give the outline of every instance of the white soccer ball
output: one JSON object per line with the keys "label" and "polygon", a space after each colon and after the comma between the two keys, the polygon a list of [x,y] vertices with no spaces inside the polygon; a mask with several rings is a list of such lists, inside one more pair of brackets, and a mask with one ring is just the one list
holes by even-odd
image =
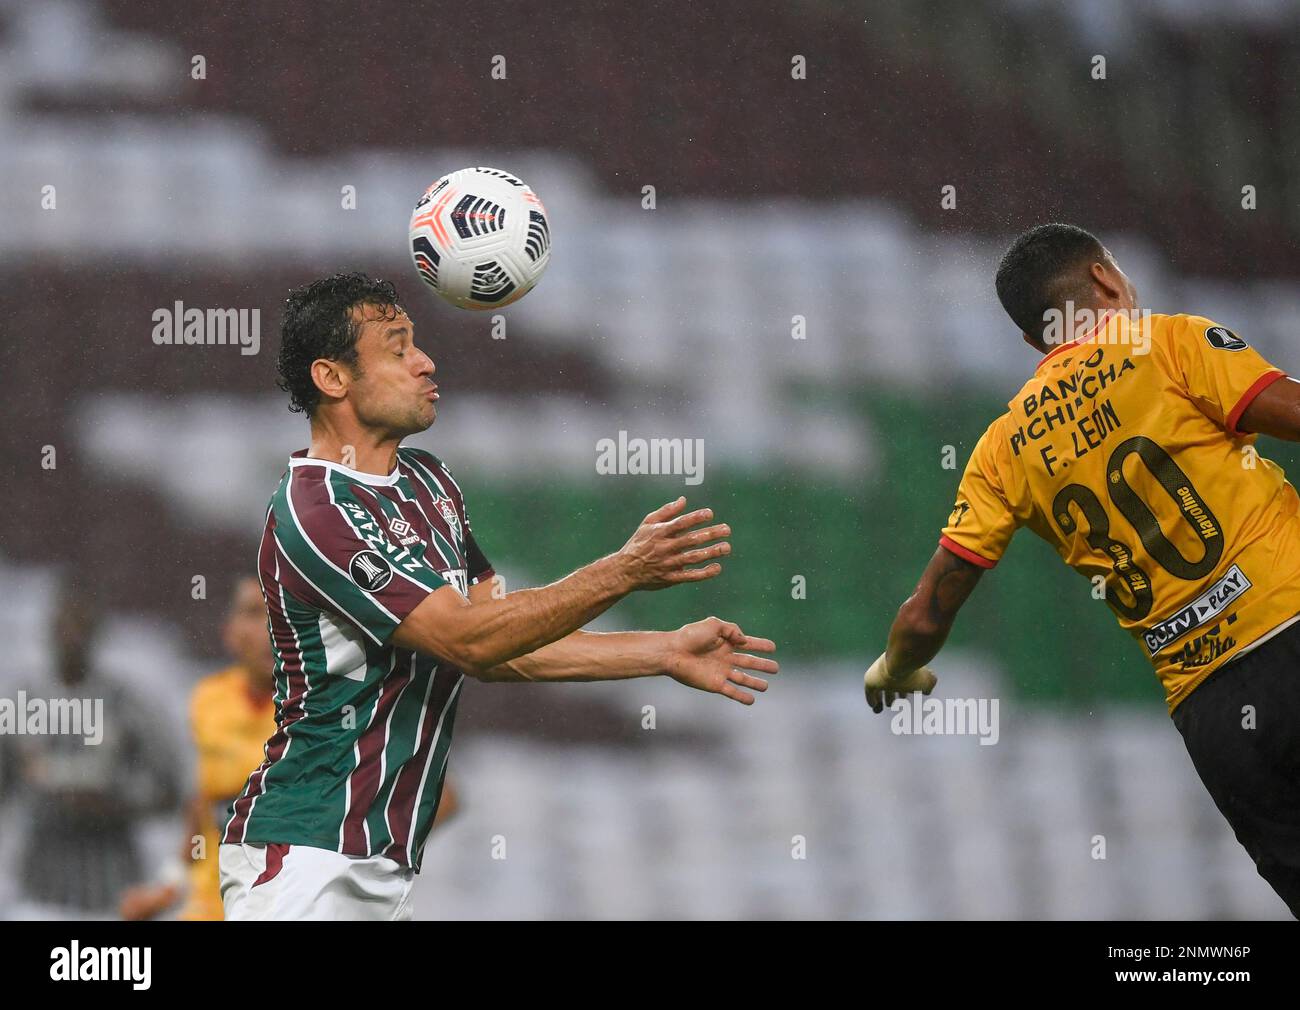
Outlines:
{"label": "white soccer ball", "polygon": [[517,177],[493,168],[473,167],[446,174],[431,185],[417,203],[410,222],[409,247],[418,274],[436,293],[456,307],[479,310],[496,309],[518,300],[536,285],[549,262],[550,230],[546,211],[537,195]]}

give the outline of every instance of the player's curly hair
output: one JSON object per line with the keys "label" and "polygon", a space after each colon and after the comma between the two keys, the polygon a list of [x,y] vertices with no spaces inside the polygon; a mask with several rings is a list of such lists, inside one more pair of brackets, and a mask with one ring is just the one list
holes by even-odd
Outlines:
{"label": "player's curly hair", "polygon": [[391,282],[353,272],[332,275],[291,291],[286,301],[277,362],[279,387],[289,394],[291,411],[312,414],[320,401],[320,393],[311,376],[311,364],[320,357],[339,362],[359,373],[356,345],[359,330],[351,311],[359,305],[370,305],[386,310],[389,319],[400,313],[397,291]]}
{"label": "player's curly hair", "polygon": [[1086,267],[1104,256],[1104,249],[1099,240],[1085,229],[1070,224],[1050,223],[1036,226],[1019,236],[1003,256],[996,274],[996,290],[1002,306],[1015,323],[1025,333],[1037,338],[1043,331],[1048,309],[1063,309],[1066,300],[1072,299],[1081,305],[1087,305],[1089,286]]}

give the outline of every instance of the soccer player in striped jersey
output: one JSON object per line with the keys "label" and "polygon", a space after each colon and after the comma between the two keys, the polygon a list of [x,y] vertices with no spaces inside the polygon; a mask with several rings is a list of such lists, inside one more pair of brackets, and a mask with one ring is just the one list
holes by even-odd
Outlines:
{"label": "soccer player in striped jersey", "polygon": [[1052,545],[1064,561],[1104,590],[1104,599],[1156,669],[1171,714],[1200,777],[1262,875],[1300,918],[1300,565],[1300,499],[1279,466],[1255,453],[1256,434],[1300,441],[1300,387],[1229,329],[1200,316],[1141,313],[1132,284],[1096,237],[1077,227],[1050,223],[1017,238],[999,265],[996,287],[1002,305],[1042,358],[1033,374],[977,442],[961,480],[956,502],[935,554],[891,626],[887,650],[864,675],[867,700],[876,713],[910,691],[930,692],[937,680],[927,666],[940,649],[959,610],[983,572],[996,566],[1016,529],[1025,526]]}
{"label": "soccer player in striped jersey", "polygon": [[259,551],[259,569],[275,656],[276,728],[226,823],[219,855],[223,904],[227,919],[410,918],[410,888],[439,805],[463,675],[490,681],[611,680],[664,674],[685,685],[750,705],[778,668],[774,660],[740,651],[772,652],[774,644],[713,617],[671,632],[587,633],[579,629],[627,594],[709,579],[719,574],[730,530],[705,509],[687,512],[682,498],[647,515],[624,547],[543,588],[497,592],[492,567],[475,538],[460,487],[439,457],[399,443],[434,423],[438,395],[433,362],[414,343],[414,329],[391,284],[348,273],[324,279],[289,294],[279,355],[280,385],[311,422],[311,448],[295,453],[271,502]]}

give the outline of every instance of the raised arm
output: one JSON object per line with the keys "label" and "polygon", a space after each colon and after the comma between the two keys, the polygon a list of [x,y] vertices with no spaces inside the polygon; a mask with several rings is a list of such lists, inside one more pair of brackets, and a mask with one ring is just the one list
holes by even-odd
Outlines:
{"label": "raised arm", "polygon": [[472,601],[448,585],[431,593],[405,617],[392,636],[396,645],[447,659],[472,676],[483,676],[485,671],[536,650],[576,631],[629,593],[708,579],[720,573],[721,565],[713,560],[729,553],[729,526],[717,525],[696,529],[714,517],[708,508],[681,515],[686,499],[680,498],[647,515],[626,545],[615,553],[590,564],[549,586],[512,592],[499,598],[478,593]]}
{"label": "raised arm", "polygon": [[925,569],[915,591],[901,606],[890,629],[887,650],[869,669],[863,680],[868,703],[878,714],[900,695],[919,690],[928,695],[938,680],[925,665],[936,656],[948,635],[958,612],[973,590],[984,568],[967,561],[944,547],[939,547]]}

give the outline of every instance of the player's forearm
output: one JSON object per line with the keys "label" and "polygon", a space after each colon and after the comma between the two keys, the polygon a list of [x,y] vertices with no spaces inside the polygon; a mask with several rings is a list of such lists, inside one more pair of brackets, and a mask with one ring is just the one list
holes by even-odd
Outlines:
{"label": "player's forearm", "polygon": [[984,570],[957,556],[941,546],[936,551],[926,568],[913,594],[901,607],[890,629],[886,658],[886,665],[891,677],[901,676],[929,663],[937,654],[946,640],[959,610],[973,590]]}
{"label": "player's forearm", "polygon": [[469,617],[461,631],[457,660],[475,677],[492,668],[556,642],[590,622],[635,588],[623,559],[618,555],[609,555],[546,587],[520,590],[501,597],[467,605]]}
{"label": "player's forearm", "polygon": [[479,678],[486,681],[528,681],[539,682],[619,680],[660,675],[667,669],[668,632],[645,632],[592,633],[578,631],[544,647],[484,671]]}
{"label": "player's forearm", "polygon": [[435,591],[404,618],[392,637],[396,645],[449,660],[473,676],[552,643],[581,628],[622,597],[637,589],[654,589],[712,578],[722,570],[716,559],[729,554],[729,528],[725,524],[695,529],[713,518],[712,510],[700,509],[682,515],[686,500],[681,497],[648,514],[622,549],[545,588],[516,591],[496,600],[471,592],[469,600],[449,586]]}
{"label": "player's forearm", "polygon": [[951,624],[938,624],[918,618],[913,607],[913,597],[900,611],[890,629],[886,654],[887,669],[893,673],[914,670],[929,663],[938,653],[946,640]]}

